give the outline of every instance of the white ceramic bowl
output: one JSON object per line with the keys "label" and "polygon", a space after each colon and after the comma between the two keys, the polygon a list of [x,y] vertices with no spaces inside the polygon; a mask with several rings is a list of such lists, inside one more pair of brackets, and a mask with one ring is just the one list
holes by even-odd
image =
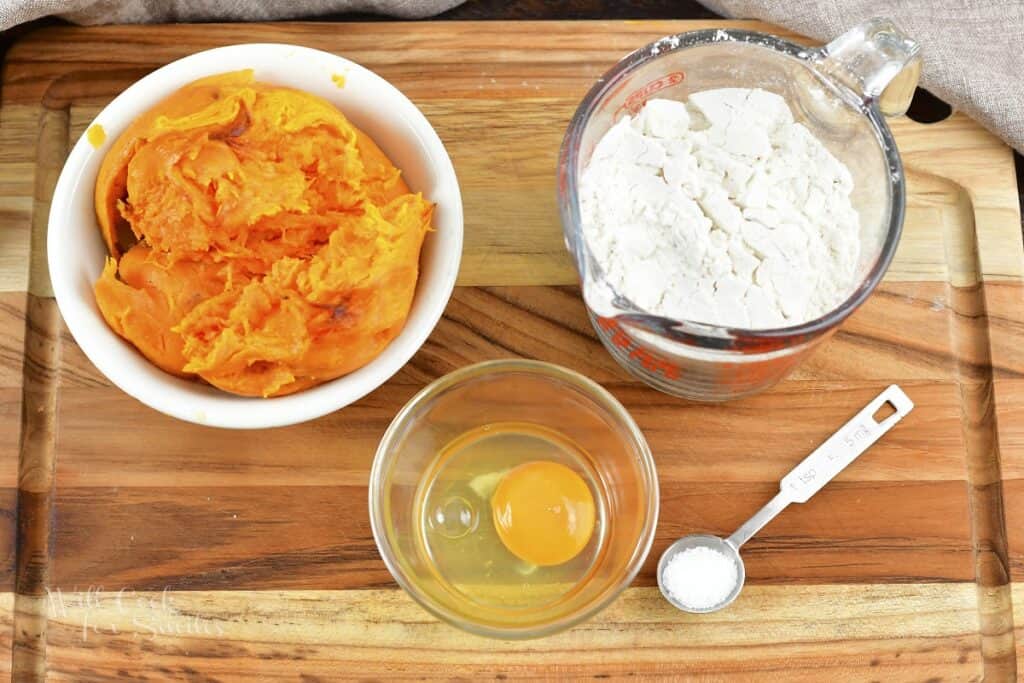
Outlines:
{"label": "white ceramic bowl", "polygon": [[[51,280],[59,308],[75,340],[97,368],[122,390],[149,406],[174,417],[201,424],[231,428],[256,428],[286,425],[312,419],[346,406],[378,387],[403,366],[422,345],[438,321],[453,289],[460,262],[463,236],[462,201],[453,165],[440,139],[421,112],[400,91],[374,73],[346,59],[314,49],[282,44],[243,44],[204,51],[168,64],[132,85],[107,106],[94,121],[105,129],[107,142],[95,150],[83,135],[72,149],[57,184],[48,222],[48,259]],[[94,301],[93,284],[99,276],[107,253],[95,219],[93,193],[99,166],[109,146],[134,119],[180,87],[207,75],[249,68],[254,69],[256,80],[302,89],[331,101],[358,127],[371,136],[403,173],[408,185],[436,204],[433,226],[422,247],[420,277],[410,314],[400,335],[372,362],[348,375],[292,395],[268,399],[238,397],[198,382],[183,380],[158,369],[108,327]],[[336,73],[345,77],[341,88],[331,79]]]}

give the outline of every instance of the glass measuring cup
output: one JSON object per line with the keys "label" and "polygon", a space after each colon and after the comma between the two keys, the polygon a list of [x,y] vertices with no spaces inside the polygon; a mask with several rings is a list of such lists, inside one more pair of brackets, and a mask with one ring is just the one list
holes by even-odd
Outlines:
{"label": "glass measuring cup", "polygon": [[[559,161],[558,196],[566,244],[580,275],[585,303],[598,337],[619,363],[651,385],[666,392],[694,400],[723,401],[758,392],[781,380],[831,334],[872,293],[892,260],[901,232],[906,202],[902,163],[884,117],[903,114],[909,104],[920,72],[919,46],[886,19],[869,19],[821,48],[809,48],[763,33],[723,29],[697,31],[668,36],[630,54],[597,81],[575,113],[562,144]],[[635,114],[651,97],[684,100],[693,92],[723,87],[762,88],[785,98],[796,120],[806,126],[850,171],[855,184],[851,200],[860,217],[861,251],[853,290],[838,307],[815,320],[775,329],[737,329],[652,315],[612,289],[586,243],[580,214],[577,184],[595,146],[607,130],[624,115]]]}

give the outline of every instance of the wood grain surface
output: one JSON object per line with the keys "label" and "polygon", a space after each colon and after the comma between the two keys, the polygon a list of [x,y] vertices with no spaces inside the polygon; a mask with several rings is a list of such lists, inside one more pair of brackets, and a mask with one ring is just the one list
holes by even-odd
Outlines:
{"label": "wood grain surface", "polygon": [[[235,680],[256,678],[645,676],[795,680],[1013,680],[1024,667],[1024,255],[1011,152],[961,114],[929,126],[902,119],[892,124],[907,170],[909,197],[904,238],[886,279],[868,302],[793,376],[766,394],[720,406],[695,405],[650,390],[618,368],[591,331],[562,242],[554,195],[555,155],[569,117],[588,86],[624,53],[660,35],[727,22],[647,22],[202,25],[43,29],[21,37],[4,62],[0,109],[0,626],[1,666],[23,680]],[[182,423],[145,408],[109,384],[74,344],[51,297],[43,247],[49,197],[69,146],[109,100],[135,79],[178,57],[219,44],[262,41],[291,42],[336,52],[370,67],[404,91],[434,124],[456,164],[466,209],[466,244],[458,286],[442,321],[415,358],[384,387],[344,410],[305,425],[259,432],[228,432]],[[396,588],[376,552],[366,514],[366,483],[375,445],[398,408],[427,382],[468,363],[512,356],[536,358],[578,369],[610,389],[634,415],[655,452],[663,498],[657,541],[635,585],[595,620],[554,637],[519,644],[479,639],[435,621]],[[654,560],[674,537],[694,530],[728,533],[773,494],[779,477],[887,384],[898,381],[918,405],[910,416],[810,503],[789,510],[744,548],[749,584],[733,608],[696,618],[669,609],[654,589]]]}

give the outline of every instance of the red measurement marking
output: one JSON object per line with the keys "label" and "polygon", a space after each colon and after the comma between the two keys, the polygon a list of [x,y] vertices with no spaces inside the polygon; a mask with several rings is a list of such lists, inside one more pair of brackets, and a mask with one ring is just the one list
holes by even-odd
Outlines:
{"label": "red measurement marking", "polygon": [[642,87],[632,92],[626,99],[624,103],[620,108],[628,111],[631,115],[635,115],[643,106],[651,95],[661,90],[678,84],[685,80],[685,73],[681,71],[677,72],[673,72],[649,82]]}
{"label": "red measurement marking", "polygon": [[647,370],[653,373],[660,372],[666,379],[673,380],[679,379],[683,370],[677,365],[664,358],[653,353],[637,345],[633,341],[614,319],[601,317],[598,321],[599,326],[609,334],[612,344],[626,351],[629,358],[639,363]]}

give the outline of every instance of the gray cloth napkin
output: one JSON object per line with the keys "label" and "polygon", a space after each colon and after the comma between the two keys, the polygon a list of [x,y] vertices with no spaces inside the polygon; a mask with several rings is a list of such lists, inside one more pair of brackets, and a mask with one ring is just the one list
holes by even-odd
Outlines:
{"label": "gray cloth napkin", "polygon": [[123,23],[147,23],[221,20],[256,21],[308,17],[338,12],[362,12],[388,15],[410,19],[431,16],[461,4],[465,0],[300,0],[132,0],[0,0],[0,31],[46,15],[57,15],[74,23],[88,25]]}
{"label": "gray cloth napkin", "polygon": [[1024,0],[810,0],[803,2],[771,0],[700,0],[710,9],[722,15],[738,18],[754,18],[777,24],[822,41],[827,41],[863,20],[876,16],[884,16],[893,20],[902,30],[921,44],[923,61],[921,85],[957,109],[972,117],[1019,151],[1024,152]]}

